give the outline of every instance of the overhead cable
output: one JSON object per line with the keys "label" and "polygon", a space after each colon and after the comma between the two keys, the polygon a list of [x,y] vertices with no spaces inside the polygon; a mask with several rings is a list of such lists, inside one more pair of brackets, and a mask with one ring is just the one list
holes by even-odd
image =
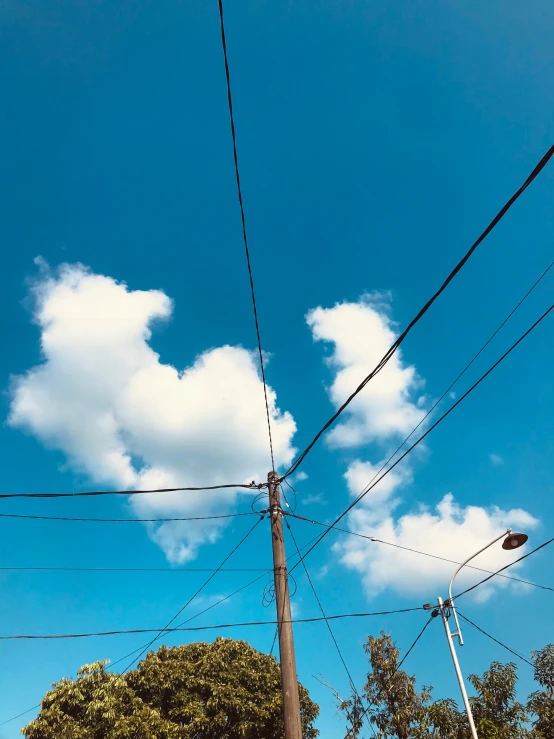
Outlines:
{"label": "overhead cable", "polygon": [[122,496],[129,496],[150,494],[187,491],[191,492],[241,488],[241,489],[254,490],[260,489],[268,485],[265,483],[259,484],[251,483],[249,484],[237,483],[227,484],[198,487],[189,487],[167,488],[143,490],[92,491],[84,491],[68,493],[0,493],[0,499],[17,498],[70,498],[96,496],[109,496],[113,495]]}
{"label": "overhead cable", "polygon": [[262,515],[238,543],[224,559],[218,569],[214,571],[200,587],[185,603],[168,622],[164,628],[160,630],[157,636],[152,639],[149,643],[145,645],[139,657],[132,660],[132,661],[123,672],[123,674],[129,670],[133,663],[143,655],[154,643],[158,639],[166,632],[172,630],[168,628],[179,616],[194,600],[207,586],[215,576],[232,556],[248,538],[253,532],[263,519]]}
{"label": "overhead cable", "polygon": [[[382,475],[361,493],[357,497],[335,520],[332,524],[330,528],[323,532],[319,538],[303,556],[305,557],[322,541],[332,528],[354,508],[364,496],[380,482],[409,454],[457,407],[480,385],[523,340],[547,317],[554,308],[553,303],[511,346],[461,397],[424,432],[393,464],[384,471]],[[292,570],[297,567],[299,563],[296,563]]]}
{"label": "overhead cable", "polygon": [[232,94],[224,19],[223,2],[219,0],[219,11],[221,35],[227,90],[227,96],[233,152],[235,174],[242,227],[242,231],[249,281],[257,341],[258,355],[263,386],[266,413],[272,470],[275,471],[271,423],[264,363],[254,283],[247,232],[238,158]]}
{"label": "overhead cable", "polygon": [[398,665],[396,669],[395,673],[399,670],[409,655],[423,635],[426,630],[435,617],[431,615],[415,639]]}
{"label": "overhead cable", "polygon": [[377,478],[396,456],[414,434],[425,422],[437,407],[451,391],[502,329],[549,272],[554,265],[554,261],[552,261],[518,302],[472,358],[436,401],[433,404],[427,412],[412,430],[376,472],[368,484],[369,485]]}
{"label": "overhead cable", "polygon": [[57,521],[74,522],[113,523],[151,523],[174,522],[197,521],[202,521],[234,518],[253,515],[256,512],[251,511],[240,513],[206,516],[186,517],[148,518],[125,519],[117,518],[65,517],[57,516],[27,515],[20,514],[0,513],[0,518],[8,518]]}
{"label": "overhead cable", "polygon": [[1,722],[0,723],[0,727],[13,721],[41,707],[42,704],[38,704],[8,719]]}
{"label": "overhead cable", "polygon": [[[119,630],[95,632],[47,635],[0,635],[0,641],[23,640],[53,640],[111,636],[117,635],[155,633],[160,634],[171,632],[192,632],[233,628],[238,627],[264,626],[268,625],[273,626],[279,623],[274,620],[268,621],[257,621],[186,627],[181,627]],[[337,620],[349,618],[361,618],[408,613],[422,611],[422,606],[384,611],[351,613],[334,615],[327,615],[325,619],[320,617],[305,618],[286,620],[281,623],[313,623],[328,620]]]}
{"label": "overhead cable", "polygon": [[0,571],[36,571],[59,572],[159,572],[179,574],[180,573],[191,573],[224,572],[228,573],[249,572],[261,572],[266,573],[271,570],[260,568],[193,568],[129,567],[31,567],[21,566],[17,567],[7,566],[0,566]]}
{"label": "overhead cable", "polygon": [[[272,571],[271,569],[263,570],[263,574],[250,581],[233,592],[217,601],[201,611],[196,613],[190,618],[178,624],[178,627],[181,627],[208,611],[233,597],[259,581]],[[139,647],[110,664],[108,669],[112,669],[116,665],[141,651],[145,647]],[[299,550],[301,551],[311,544],[316,539],[311,539]],[[294,554],[286,560],[288,561],[291,557],[297,556]],[[225,570],[221,569],[220,572]]]}
{"label": "overhead cable", "polygon": [[[349,680],[351,689],[356,697],[360,705],[362,705],[362,700],[357,690],[355,683],[341,651],[320,599],[318,595],[304,560],[301,559],[304,571],[315,599],[322,615],[341,662]],[[299,557],[301,557],[297,542],[291,527],[287,519],[285,517],[285,523],[289,532]]]}
{"label": "overhead cable", "polygon": [[450,273],[439,288],[425,304],[391,346],[375,368],[367,376],[324,425],[301,454],[296,459],[283,476],[288,477],[294,473],[317,442],[349,405],[352,401],[364,388],[385,366],[412,329],[420,320],[464,266],[478,247],[543,169],[554,154],[554,146],[551,146],[535,167],[522,185],[501,209]]}
{"label": "overhead cable", "polygon": [[491,635],[476,624],[467,617],[462,614],[458,609],[457,614],[465,621],[481,633],[502,647],[509,652],[528,664],[530,666],[534,668],[534,664],[530,660],[520,653],[513,649],[509,647],[505,644]]}

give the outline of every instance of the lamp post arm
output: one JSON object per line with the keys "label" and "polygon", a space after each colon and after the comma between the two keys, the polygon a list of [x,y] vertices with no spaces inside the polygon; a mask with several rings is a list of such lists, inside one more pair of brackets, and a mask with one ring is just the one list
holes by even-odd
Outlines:
{"label": "lamp post arm", "polygon": [[452,589],[454,581],[459,572],[472,560],[491,546],[511,533],[511,528],[508,528],[507,530],[493,540],[488,544],[472,555],[461,564],[454,573],[450,581],[448,592],[448,604],[454,616],[456,627],[456,633],[452,636],[458,636],[460,645],[463,646],[463,640],[460,626],[452,595]]}

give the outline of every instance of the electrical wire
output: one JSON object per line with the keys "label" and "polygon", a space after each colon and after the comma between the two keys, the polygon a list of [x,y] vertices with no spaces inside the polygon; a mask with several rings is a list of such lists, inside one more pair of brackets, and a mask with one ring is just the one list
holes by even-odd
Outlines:
{"label": "electrical wire", "polygon": [[278,634],[278,628],[275,629],[275,630],[273,639],[270,651],[269,652],[269,656],[272,656],[275,647]]}
{"label": "electrical wire", "polygon": [[21,717],[37,709],[37,708],[41,708],[42,704],[38,704],[20,713],[19,714],[1,722],[0,723],[0,727],[5,725],[11,722],[16,720]]}
{"label": "electrical wire", "polygon": [[553,537],[521,557],[506,565],[495,572],[474,585],[470,587],[458,594],[453,596],[452,600],[456,599],[472,591],[487,582],[493,577],[498,575],[505,570],[522,561],[528,557],[554,542],[554,537]]}
{"label": "electrical wire", "polygon": [[[224,602],[243,591],[263,578],[267,571],[263,574],[245,584],[230,594],[224,597],[182,622],[177,625],[177,629],[188,623]],[[144,647],[142,646],[125,655],[109,665],[109,669],[111,669],[116,665],[129,658],[141,651]]]}
{"label": "electrical wire", "polygon": [[383,471],[414,434],[425,422],[437,407],[465,374],[488,346],[549,272],[554,265],[554,261],[552,261],[518,302],[472,358],[431,407],[423,417],[408,435],[376,472],[368,484],[369,486]]}
{"label": "electrical wire", "polygon": [[115,495],[128,496],[160,493],[190,491],[189,492],[240,488],[250,490],[256,490],[267,487],[267,483],[255,484],[256,483],[244,484],[232,483],[234,484],[226,484],[210,486],[169,488],[142,490],[93,491],[89,491],[69,493],[4,493],[0,494],[0,499],[17,498],[42,498],[46,499],[55,498],[70,498],[94,496],[106,496]]}
{"label": "electrical wire", "polygon": [[[261,570],[263,574],[250,581],[233,592],[193,615],[192,617],[178,624],[178,627],[181,627],[243,591],[262,579],[267,573],[273,570]],[[106,669],[111,670],[118,664],[141,652],[143,645],[108,665]],[[17,719],[36,709],[41,707],[40,703],[15,716],[0,723],[1,726]],[[300,548],[300,552],[316,539],[313,538]],[[222,568],[218,572],[229,571],[250,571],[248,570],[226,570]],[[166,568],[164,571],[179,571],[177,570],[170,570]],[[196,570],[199,571],[213,571],[211,570]],[[297,555],[293,554],[290,558]]]}
{"label": "electrical wire", "polygon": [[423,627],[406,653],[396,668],[395,675],[401,667],[409,655],[423,635],[426,630],[435,617],[431,615],[430,617]]}
{"label": "electrical wire", "polygon": [[522,185],[506,203],[497,214],[450,273],[440,287],[424,305],[388,350],[378,364],[345,401],[324,425],[301,454],[296,459],[286,472],[282,479],[291,475],[296,471],[305,458],[321,437],[349,405],[352,401],[377,374],[382,370],[413,328],[421,319],[465,265],[474,252],[543,169],[554,154],[554,146],[551,146],[535,167]]}
{"label": "electrical wire", "polygon": [[169,627],[206,587],[225,564],[247,539],[253,532],[263,519],[262,515],[245,535],[224,559],[219,568],[210,575],[210,576],[201,586],[186,602],[170,620],[162,630],[160,630],[157,636],[144,646],[143,650],[138,658],[132,660],[132,661],[123,672],[124,675],[136,660],[140,658],[152,645],[152,644],[164,634],[171,630]]}
{"label": "electrical wire", "polygon": [[[465,393],[422,434],[390,467],[389,466],[377,480],[373,482],[363,491],[356,498],[338,517],[332,524],[333,527],[348,514],[361,499],[380,482],[447,417],[456,408],[487,378],[502,362],[550,313],[554,308],[553,303],[510,347]],[[325,537],[331,529],[329,527],[319,538],[307,552],[302,557],[306,557]],[[298,566],[297,562],[293,569]]]}
{"label": "electrical wire", "polygon": [[24,567],[0,566],[0,571],[30,571],[75,572],[156,572],[173,573],[177,574],[182,573],[191,573],[224,572],[228,573],[249,572],[265,572],[272,571],[262,568],[221,568],[217,569],[211,568],[162,568],[150,567],[146,568],[134,567]]}
{"label": "electrical wire", "polygon": [[[302,559],[303,568],[315,599],[322,615],[341,662],[344,668],[350,683],[351,689],[356,697],[360,705],[362,705],[362,700],[358,692],[352,676],[343,656],[342,652],[329,622],[306,565]],[[285,517],[285,523],[296,549],[296,553],[301,557],[297,542],[291,527],[287,519]],[[370,728],[373,728],[370,723]]]}
{"label": "electrical wire", "polygon": [[[297,519],[321,526],[328,529],[332,529],[376,543],[387,545],[401,550],[410,552],[453,564],[460,565],[461,563],[441,556],[393,543],[346,529],[341,527],[331,526],[318,521],[294,514],[287,514]],[[471,565],[466,565],[467,568],[493,575],[498,575],[500,577],[548,591],[554,592],[554,588],[536,583],[512,576],[495,573],[485,569]]]}
{"label": "electrical wire", "polygon": [[[0,635],[0,641],[25,640],[59,640],[120,635],[149,633],[190,632],[256,626],[277,625],[279,621],[273,620],[267,621],[257,621],[186,627],[182,627],[118,630],[98,632],[46,635]],[[327,615],[325,619],[321,617],[316,617],[286,620],[281,623],[313,623],[328,620],[339,620],[347,618],[360,618],[409,613],[423,610],[421,606],[416,607],[384,611],[352,613],[333,615]]]}
{"label": "electrical wire", "polygon": [[[178,627],[184,626],[187,623],[233,597],[252,585],[260,581],[267,574],[272,572],[274,570],[266,569],[263,574],[250,581],[232,593],[224,597],[215,603],[209,606],[188,619],[178,624]],[[110,664],[108,669],[112,669],[116,665],[132,656],[143,649],[143,647],[139,647],[139,648],[129,653]],[[311,544],[315,539],[315,538],[308,541],[301,549],[301,551]],[[293,553],[287,560],[295,556]]]}
{"label": "electrical wire", "polygon": [[155,518],[139,519],[99,518],[71,517],[31,515],[0,513],[0,518],[8,518],[57,521],[74,522],[114,523],[157,523],[168,522],[191,521],[201,521],[233,518],[253,515],[254,511],[242,513],[227,514],[208,516],[186,517]]}
{"label": "electrical wire", "polygon": [[275,467],[271,425],[266,379],[257,307],[254,282],[248,240],[238,159],[236,135],[229,65],[228,58],[223,6],[222,0],[218,0],[222,47],[224,60],[229,114],[236,182],[241,219],[243,240],[244,244],[254,318],[258,349],[259,361],[263,385],[268,431],[272,470],[275,471]]}
{"label": "electrical wire", "polygon": [[295,513],[297,509],[298,505],[298,493],[293,486],[287,481],[286,477],[283,481],[290,489],[294,495],[294,508],[291,507],[286,497],[284,490],[282,488],[284,498],[287,505],[291,513]]}
{"label": "electrical wire", "polygon": [[457,614],[465,621],[477,630],[490,639],[526,663],[534,669],[534,664],[528,659],[523,655],[515,650],[509,647],[505,644],[491,635],[476,624],[467,617],[462,614],[458,609]]}

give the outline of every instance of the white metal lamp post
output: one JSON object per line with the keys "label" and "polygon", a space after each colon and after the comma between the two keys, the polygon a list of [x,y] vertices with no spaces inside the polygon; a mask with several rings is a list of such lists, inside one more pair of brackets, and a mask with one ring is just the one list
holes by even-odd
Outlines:
{"label": "white metal lamp post", "polygon": [[[504,538],[502,546],[504,550],[512,550],[524,545],[528,538],[527,534],[513,533],[511,529],[507,529],[507,531],[496,538],[462,563],[455,572],[450,581],[447,601],[443,602],[442,598],[438,597],[438,609],[442,619],[446,635],[464,704],[473,739],[478,739],[470,705],[454,645],[453,637],[457,637],[461,647],[464,643],[452,594],[452,589],[455,578],[464,566],[495,543]],[[451,633],[448,620],[451,612],[454,617],[456,631]],[[432,604],[427,604],[423,607],[428,610],[433,608]]]}

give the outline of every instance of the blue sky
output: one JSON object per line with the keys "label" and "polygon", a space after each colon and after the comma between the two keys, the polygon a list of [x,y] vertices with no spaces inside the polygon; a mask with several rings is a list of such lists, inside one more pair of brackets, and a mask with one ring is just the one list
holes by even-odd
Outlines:
{"label": "blue sky", "polygon": [[[264,476],[269,469],[261,392],[252,354],[255,338],[235,187],[216,2],[123,0],[114,4],[57,2],[2,5],[1,67],[8,71],[3,97],[1,335],[3,490],[7,492],[68,492],[149,480],[147,472],[183,485],[231,474]],[[386,337],[405,325],[552,143],[554,12],[549,4],[396,2],[228,0],[225,7],[241,172],[269,383],[281,413],[275,421],[282,461],[309,442],[354,377],[362,379]],[[350,525],[457,559],[494,531],[527,521],[534,546],[553,535],[552,323],[547,321],[435,432],[392,487],[364,507]],[[466,268],[410,336],[384,384],[345,417],[346,434],[331,436],[308,456],[298,486],[298,513],[328,521],[345,508],[359,477],[387,456],[409,424],[437,398],[552,260],[551,195],[554,177],[551,164],[474,256]],[[2,634],[49,633],[162,626],[207,576],[174,571],[179,565],[216,567],[251,523],[240,517],[224,528],[150,532],[141,525],[3,520],[1,566],[168,567],[166,572],[138,573],[2,572]],[[419,606],[445,592],[450,568],[414,554],[399,559],[392,548],[353,544],[333,533],[306,560],[328,614]],[[98,658],[118,659],[145,641],[138,636],[60,642],[1,642],[3,668],[1,721],[37,703],[53,681]],[[552,640],[553,595],[544,591],[498,585],[484,602],[468,599],[463,610],[482,627],[525,654]],[[321,672],[344,694],[348,684],[323,624],[296,627],[299,677],[321,704],[321,739],[335,738],[343,725],[329,693],[312,678]],[[361,645],[367,634],[385,629],[406,649],[424,623],[423,613],[334,623],[346,660],[360,687],[366,666]],[[133,517],[139,512],[126,499],[109,498],[3,501],[2,512],[68,516]],[[405,665],[441,696],[458,697],[440,625],[436,622]],[[551,302],[554,275],[548,275],[462,381],[458,393],[468,387]],[[263,620],[273,616],[256,585],[197,620],[201,624]],[[249,498],[186,499],[146,502],[140,511],[249,510]],[[509,655],[469,629],[460,659],[467,675]],[[263,523],[231,561],[236,568],[270,565],[269,532]],[[198,611],[247,582],[255,574],[227,572],[211,582]],[[513,574],[551,586],[548,548]],[[304,577],[299,574],[295,610],[301,618],[320,615]],[[274,634],[270,627],[225,631],[268,652]],[[295,536],[303,543],[316,535],[312,525],[293,521]],[[2,739],[17,737],[22,720],[0,727]],[[520,668],[522,695],[531,690],[529,670]],[[41,356],[45,328],[52,341]],[[44,361],[45,372],[26,375]],[[502,566],[498,551],[488,564]]]}

